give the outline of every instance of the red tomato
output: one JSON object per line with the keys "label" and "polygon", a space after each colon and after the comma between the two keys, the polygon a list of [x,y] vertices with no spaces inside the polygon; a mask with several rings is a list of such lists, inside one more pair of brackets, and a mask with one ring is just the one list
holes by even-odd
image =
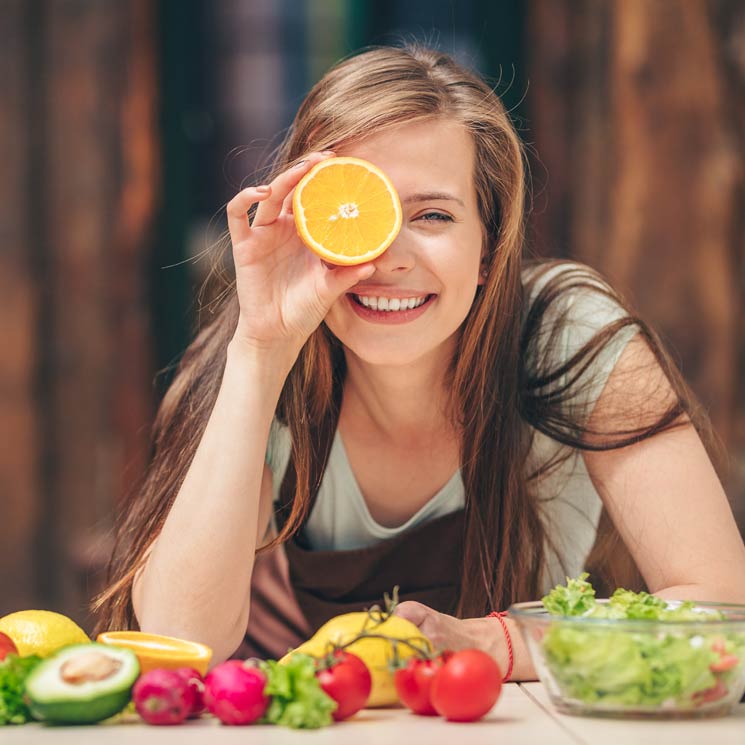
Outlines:
{"label": "red tomato", "polygon": [[721,678],[717,678],[715,685],[711,688],[695,693],[693,697],[699,704],[707,703],[711,703],[724,697],[729,693],[728,688]]}
{"label": "red tomato", "polygon": [[343,650],[337,650],[333,655],[333,664],[327,667],[323,667],[316,672],[316,676],[324,692],[337,702],[337,708],[332,715],[335,721],[340,721],[350,717],[365,706],[369,697],[372,686],[372,678],[366,665],[359,657]]}
{"label": "red tomato", "polygon": [[3,660],[10,653],[18,655],[18,650],[12,639],[4,633],[0,632],[0,660]]}
{"label": "red tomato", "polygon": [[485,652],[475,649],[467,649],[452,654],[434,677],[431,688],[431,700],[436,712],[451,721],[463,722],[476,721],[485,715],[496,702],[500,694],[502,683],[502,675],[496,662]]}
{"label": "red tomato", "polygon": [[733,668],[739,663],[739,658],[733,655],[725,654],[721,654],[718,661],[710,665],[710,670],[713,672],[724,672]]}
{"label": "red tomato", "polygon": [[444,662],[451,653],[447,652],[433,659],[421,659],[414,657],[408,659],[405,667],[397,670],[394,675],[394,682],[400,701],[413,712],[420,715],[437,715],[436,711],[432,704],[430,696],[432,681]]}

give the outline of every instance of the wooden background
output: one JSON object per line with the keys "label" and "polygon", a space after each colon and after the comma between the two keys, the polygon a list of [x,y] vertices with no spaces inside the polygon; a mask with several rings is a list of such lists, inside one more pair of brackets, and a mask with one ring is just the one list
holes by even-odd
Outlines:
{"label": "wooden background", "polygon": [[[194,141],[170,135],[163,102],[180,91],[162,84],[169,64],[197,72],[193,45],[179,47],[178,8],[141,0],[107,4],[96,0],[5,0],[0,28],[0,144],[3,167],[0,171],[0,337],[4,345],[0,361],[0,614],[33,606],[61,610],[88,625],[86,607],[106,555],[112,511],[148,458],[148,426],[160,393],[154,378],[162,362],[183,346],[186,334],[162,333],[162,318],[186,313],[184,297],[159,291],[152,264],[165,239],[185,243],[190,237],[163,217],[185,182],[183,160],[195,142],[212,141],[211,184],[221,180],[220,161],[244,131],[268,140],[297,101],[261,86],[268,73],[281,76],[283,55],[270,11],[231,0],[214,5],[215,61],[228,85],[214,93],[215,124],[204,111],[187,113],[181,128]],[[686,376],[705,403],[730,454],[730,467],[723,476],[741,525],[745,522],[745,290],[745,4],[732,0],[528,0],[520,6],[521,70],[529,85],[517,112],[525,118],[521,130],[533,153],[532,242],[542,254],[575,257],[600,269],[631,299],[674,349]],[[319,34],[339,18],[326,18],[313,37],[332,57],[312,56],[311,79],[338,55]],[[241,79],[240,96],[229,83],[248,58],[264,75]],[[213,195],[209,210],[217,210],[233,185],[229,173]],[[313,80],[294,80],[285,86],[296,97]],[[366,34],[349,34],[345,43],[356,47]],[[182,96],[194,80],[181,74]]]}

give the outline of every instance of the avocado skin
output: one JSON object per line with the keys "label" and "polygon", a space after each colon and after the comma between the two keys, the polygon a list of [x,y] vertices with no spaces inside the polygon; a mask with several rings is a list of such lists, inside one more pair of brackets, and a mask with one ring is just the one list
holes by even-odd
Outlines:
{"label": "avocado skin", "polygon": [[[130,650],[122,649],[96,643],[66,646],[36,667],[27,680],[25,700],[30,712],[35,719],[51,724],[92,724],[108,718],[122,711],[131,699],[131,693],[140,671],[139,664],[135,655]],[[81,695],[72,688],[65,693],[56,695],[50,692],[44,681],[50,672],[77,653],[87,653],[97,648],[129,661],[129,673],[121,675],[116,688],[103,692],[88,691],[86,695]]]}
{"label": "avocado skin", "polygon": [[92,724],[108,718],[121,711],[128,703],[131,697],[131,689],[123,691],[114,692],[90,701],[63,701],[44,703],[29,701],[29,710],[34,718],[51,724]]}

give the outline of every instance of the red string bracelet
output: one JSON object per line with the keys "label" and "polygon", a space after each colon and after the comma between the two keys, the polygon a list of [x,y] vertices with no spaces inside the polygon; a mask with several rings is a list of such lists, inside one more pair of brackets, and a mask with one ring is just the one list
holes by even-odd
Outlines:
{"label": "red string bracelet", "polygon": [[496,618],[501,623],[506,638],[508,654],[508,666],[507,671],[503,678],[503,682],[506,682],[510,679],[513,669],[514,662],[513,649],[511,637],[504,618],[507,614],[507,611],[495,611],[486,616],[489,618]]}

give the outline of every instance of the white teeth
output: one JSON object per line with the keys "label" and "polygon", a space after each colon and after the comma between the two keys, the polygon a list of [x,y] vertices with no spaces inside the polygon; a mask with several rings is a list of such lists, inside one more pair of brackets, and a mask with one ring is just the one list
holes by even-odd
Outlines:
{"label": "white teeth", "polygon": [[363,306],[382,311],[395,311],[411,309],[418,307],[426,301],[427,296],[404,298],[392,298],[364,296],[355,295],[355,297]]}

